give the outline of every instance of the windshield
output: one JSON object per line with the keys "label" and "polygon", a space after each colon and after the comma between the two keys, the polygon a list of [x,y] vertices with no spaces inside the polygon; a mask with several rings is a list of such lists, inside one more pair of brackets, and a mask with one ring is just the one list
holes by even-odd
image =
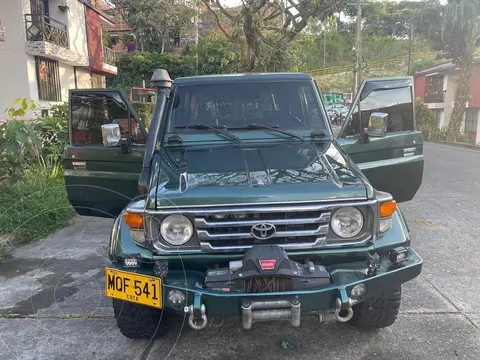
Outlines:
{"label": "windshield", "polygon": [[307,81],[269,82],[227,83],[190,86],[181,86],[176,89],[167,132],[194,132],[199,130],[187,125],[205,125],[232,128],[240,128],[255,124],[268,126],[286,130],[322,130],[326,127],[316,94],[311,83]]}

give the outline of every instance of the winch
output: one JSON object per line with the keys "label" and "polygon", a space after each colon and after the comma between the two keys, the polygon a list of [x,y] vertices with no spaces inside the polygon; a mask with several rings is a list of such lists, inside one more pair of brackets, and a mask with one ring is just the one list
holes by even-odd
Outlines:
{"label": "winch", "polygon": [[231,261],[228,268],[212,269],[207,271],[205,281],[205,286],[210,289],[216,289],[220,291],[233,292],[260,293],[277,292],[306,289],[328,285],[331,281],[330,276],[325,266],[317,265],[310,261],[304,263],[300,263],[289,259],[285,251],[277,245],[257,245],[248,250],[241,261]]}

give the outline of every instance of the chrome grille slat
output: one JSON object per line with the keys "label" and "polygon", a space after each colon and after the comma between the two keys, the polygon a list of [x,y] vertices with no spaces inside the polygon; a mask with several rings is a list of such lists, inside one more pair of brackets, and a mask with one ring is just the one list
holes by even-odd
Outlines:
{"label": "chrome grille slat", "polygon": [[[282,247],[286,248],[311,247],[324,242],[328,233],[332,206],[324,204],[307,204],[309,205],[277,206],[268,206],[228,208],[229,209],[216,208],[205,211],[195,211],[194,219],[197,237],[203,250],[219,250],[223,249],[232,250],[247,249],[254,245],[267,244],[277,244]],[[261,224],[270,224],[276,226],[276,231],[273,237],[265,239],[255,238],[252,234],[252,227]],[[225,216],[219,218],[215,216],[220,214]]]}
{"label": "chrome grille slat", "polygon": [[[257,219],[253,220],[222,221],[209,221],[204,218],[200,218],[196,217],[195,222],[196,228],[201,229],[211,227],[219,228],[224,227],[248,226],[252,226],[259,223],[261,220]],[[283,219],[263,220],[266,222],[276,225],[290,225],[305,224],[324,223],[328,223],[330,218],[330,213],[322,213],[320,216],[311,218],[305,218]]]}
{"label": "chrome grille slat", "polygon": [[[211,240],[223,240],[246,239],[256,239],[249,233],[230,233],[212,234],[205,230],[197,230],[197,234],[200,241]],[[276,232],[274,238],[293,237],[311,236],[318,235],[326,235],[328,231],[328,224],[320,225],[317,229],[313,230],[287,231],[280,231]],[[256,240],[260,242],[262,240]]]}

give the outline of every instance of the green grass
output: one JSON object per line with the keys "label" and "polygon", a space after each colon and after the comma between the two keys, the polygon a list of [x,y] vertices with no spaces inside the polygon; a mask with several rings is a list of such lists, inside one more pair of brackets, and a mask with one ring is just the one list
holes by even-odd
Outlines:
{"label": "green grass", "polygon": [[40,173],[30,171],[18,182],[11,184],[5,182],[0,185],[0,256],[5,254],[14,247],[44,238],[69,224],[74,212],[68,200],[63,177],[51,179]]}

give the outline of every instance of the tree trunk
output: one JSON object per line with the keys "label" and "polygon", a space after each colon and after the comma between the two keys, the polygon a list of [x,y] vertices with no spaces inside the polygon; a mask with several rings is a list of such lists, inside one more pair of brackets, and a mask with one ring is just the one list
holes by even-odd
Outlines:
{"label": "tree trunk", "polygon": [[255,26],[254,22],[253,15],[250,9],[244,8],[244,32],[246,40],[247,48],[247,60],[245,66],[245,72],[252,72],[256,67],[256,61],[258,57],[260,49],[259,46],[259,40]]}
{"label": "tree trunk", "polygon": [[165,36],[162,36],[161,49],[161,50],[162,55],[165,51]]}
{"label": "tree trunk", "polygon": [[456,134],[459,133],[461,124],[463,120],[466,109],[466,104],[469,100],[470,88],[472,75],[474,67],[474,53],[467,53],[460,60],[460,73],[457,80],[457,86],[455,96],[454,106],[449,124],[449,131]]}

